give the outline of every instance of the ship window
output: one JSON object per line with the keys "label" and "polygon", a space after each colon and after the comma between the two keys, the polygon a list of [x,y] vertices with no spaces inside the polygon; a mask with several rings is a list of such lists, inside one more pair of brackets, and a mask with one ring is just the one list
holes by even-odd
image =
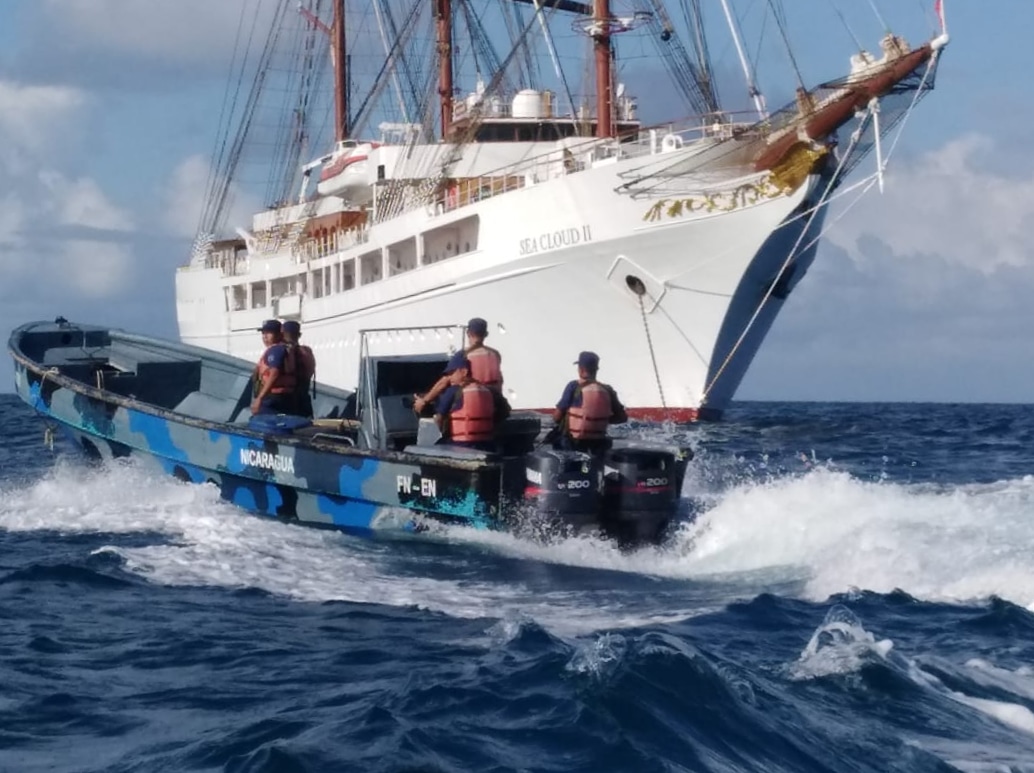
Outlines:
{"label": "ship window", "polygon": [[268,304],[267,291],[267,285],[265,281],[260,282],[251,283],[252,297],[252,309],[265,308]]}
{"label": "ship window", "polygon": [[389,246],[387,251],[391,275],[396,275],[416,268],[417,264],[417,255],[416,242],[415,238],[410,238]]}
{"label": "ship window", "polygon": [[376,250],[365,254],[359,258],[360,264],[360,280],[363,285],[380,280],[383,274],[382,264],[383,258],[380,250]]}
{"label": "ship window", "polygon": [[385,165],[381,164],[377,166],[377,180],[381,181],[385,180],[386,174]]}
{"label": "ship window", "polygon": [[467,253],[478,249],[478,239],[479,219],[476,215],[426,232],[423,236],[423,263],[428,264],[457,255]]}

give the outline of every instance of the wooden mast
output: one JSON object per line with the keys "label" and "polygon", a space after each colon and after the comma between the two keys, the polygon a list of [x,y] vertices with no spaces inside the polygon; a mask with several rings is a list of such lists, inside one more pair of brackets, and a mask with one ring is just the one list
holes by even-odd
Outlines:
{"label": "wooden mast", "polygon": [[609,0],[594,0],[594,14],[593,35],[595,60],[597,97],[596,104],[597,138],[607,138],[614,136],[613,119],[613,94],[611,28],[611,17]]}
{"label": "wooden mast", "polygon": [[340,142],[348,137],[348,79],[346,53],[345,22],[345,0],[338,0],[334,6],[334,14],[332,39],[335,86],[335,133],[336,141]]}
{"label": "wooden mast", "polygon": [[437,37],[437,50],[439,62],[439,88],[441,123],[441,135],[443,142],[450,135],[453,116],[453,86],[452,41],[451,0],[433,0],[435,13]]}

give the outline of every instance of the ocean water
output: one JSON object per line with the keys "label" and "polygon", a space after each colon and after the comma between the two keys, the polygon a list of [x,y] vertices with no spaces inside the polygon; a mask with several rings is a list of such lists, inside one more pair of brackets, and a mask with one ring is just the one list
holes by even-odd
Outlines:
{"label": "ocean water", "polygon": [[1034,407],[988,406],[739,403],[721,424],[636,429],[685,439],[698,451],[686,484],[699,515],[662,546],[630,553],[584,538],[543,545],[457,528],[432,536],[365,539],[265,520],[221,503],[211,489],[159,477],[133,462],[94,467],[64,447],[44,448],[42,424],[14,396],[0,396],[0,771],[613,771],[1034,772]]}

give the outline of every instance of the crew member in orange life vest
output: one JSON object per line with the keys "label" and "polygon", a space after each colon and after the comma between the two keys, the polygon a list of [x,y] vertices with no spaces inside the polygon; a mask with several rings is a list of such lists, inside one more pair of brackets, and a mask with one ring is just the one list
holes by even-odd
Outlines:
{"label": "crew member in orange life vest", "polygon": [[578,379],[567,384],[553,414],[554,420],[561,431],[555,443],[556,447],[565,449],[592,452],[605,450],[608,446],[607,433],[608,424],[627,422],[627,413],[613,388],[596,380],[599,363],[599,355],[589,351],[582,351],[575,363],[578,367]]}
{"label": "crew member in orange life vest", "polygon": [[[502,395],[503,379],[501,369],[501,354],[495,349],[485,345],[484,341],[488,334],[488,323],[483,318],[472,318],[467,325],[467,338],[468,344],[465,351],[471,366],[471,375],[474,380]],[[426,406],[435,402],[438,397],[449,385],[449,379],[443,375],[425,395],[416,397],[413,410],[420,415]]]}
{"label": "crew member in orange life vest", "polygon": [[283,321],[282,328],[283,340],[286,346],[294,352],[297,370],[296,375],[296,386],[294,414],[308,418],[313,418],[313,410],[311,390],[311,382],[314,377],[316,368],[316,360],[312,350],[309,346],[300,344],[299,340],[301,335],[300,323],[294,320]]}
{"label": "crew member in orange life vest", "polygon": [[464,352],[456,352],[450,359],[445,372],[450,383],[438,399],[435,411],[435,420],[442,432],[443,440],[451,444],[491,451],[495,449],[494,439],[496,426],[509,415],[510,407],[499,393],[473,380],[470,375],[471,365]]}
{"label": "crew member in orange life vest", "polygon": [[275,319],[266,321],[259,330],[266,348],[258,362],[254,377],[254,396],[251,406],[251,414],[267,414],[294,413],[294,396],[296,385],[296,373],[294,353],[283,343],[281,323]]}

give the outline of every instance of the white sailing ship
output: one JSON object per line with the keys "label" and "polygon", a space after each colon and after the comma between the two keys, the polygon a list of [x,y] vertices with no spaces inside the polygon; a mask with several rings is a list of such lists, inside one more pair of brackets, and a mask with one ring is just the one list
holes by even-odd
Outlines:
{"label": "white sailing ship", "polygon": [[[503,352],[507,395],[516,409],[552,407],[578,350],[592,349],[601,355],[601,377],[615,385],[633,416],[682,420],[717,416],[728,405],[783,303],[813,261],[832,198],[882,181],[882,138],[931,87],[947,30],[916,47],[887,32],[877,54],[858,50],[845,77],[810,88],[799,83],[793,103],[770,114],[753,80],[734,6],[719,4],[748,81],[756,112],[748,117],[723,112],[716,94],[699,0],[682,0],[686,29],[678,28],[661,0],[624,0],[620,15],[609,0],[371,0],[346,7],[346,0],[281,1],[255,69],[259,76],[236,112],[237,135],[222,139],[193,256],[176,275],[178,325],[183,342],[256,359],[262,346],[256,330],[265,318],[297,319],[318,359],[317,381],[354,389],[361,330],[383,329],[383,346],[403,351],[440,351],[454,341],[447,328],[476,315],[490,320],[490,343]],[[280,94],[284,137],[275,141],[274,203],[228,237],[222,234],[247,138],[261,131],[257,110],[277,71],[298,87],[290,103]],[[654,126],[640,125],[636,100],[615,78],[617,38],[651,40],[695,117]],[[591,48],[592,105],[571,94],[558,42],[564,25],[584,36]],[[332,151],[308,162],[319,93],[334,95]],[[382,46],[366,95],[359,101],[353,62]],[[843,185],[847,173],[875,149],[876,172],[853,186]],[[508,54],[499,58],[491,41],[492,26],[508,30]],[[279,66],[273,52],[289,46],[299,52],[293,68]],[[545,49],[550,66],[534,69],[532,49]],[[319,78],[330,60],[334,88]],[[460,80],[469,80],[470,92],[456,96]],[[422,328],[442,324],[441,336]]]}

